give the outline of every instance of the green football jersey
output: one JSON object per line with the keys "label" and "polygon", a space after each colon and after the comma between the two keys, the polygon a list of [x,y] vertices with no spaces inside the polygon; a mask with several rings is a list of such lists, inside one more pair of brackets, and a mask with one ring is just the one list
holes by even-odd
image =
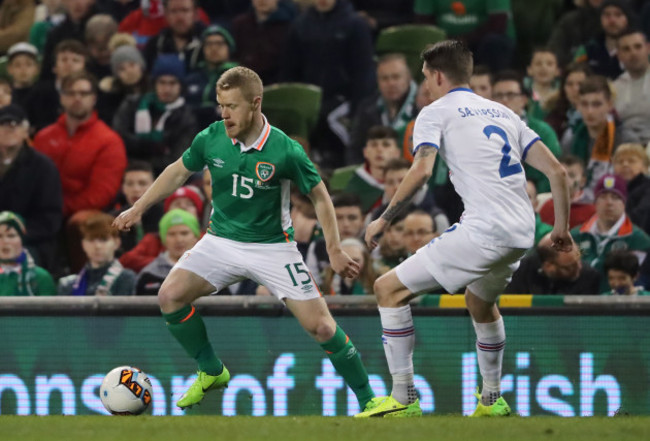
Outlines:
{"label": "green football jersey", "polygon": [[227,137],[223,121],[214,123],[197,135],[189,148],[184,153],[182,159],[186,168],[193,171],[200,171],[207,165],[212,178],[212,198],[213,210],[208,229],[209,234],[241,242],[254,243],[272,243],[293,241],[293,229],[290,216],[290,182],[294,183],[303,194],[308,194],[322,179],[301,146],[278,129],[266,123],[258,140],[245,150],[238,141]]}

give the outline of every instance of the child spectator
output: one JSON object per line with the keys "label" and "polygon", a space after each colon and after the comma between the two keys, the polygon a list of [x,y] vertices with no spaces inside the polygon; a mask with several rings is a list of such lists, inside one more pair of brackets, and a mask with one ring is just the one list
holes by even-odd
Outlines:
{"label": "child spectator", "polygon": [[632,222],[642,228],[646,233],[650,234],[650,178],[647,174],[650,161],[644,147],[640,144],[622,144],[617,149],[613,157],[614,174],[620,176],[627,182],[628,198],[626,204],[626,212],[629,216]]}
{"label": "child spectator", "polygon": [[558,64],[556,55],[549,49],[545,48],[539,48],[534,50],[527,71],[529,78],[524,82],[524,86],[530,93],[531,99],[528,105],[528,114],[537,119],[544,119],[549,112],[548,101],[558,90],[558,85],[557,78],[559,74]]}
{"label": "child spectator", "polygon": [[26,232],[25,224],[19,216],[9,211],[2,211],[0,215],[0,296],[19,296],[56,295],[56,289],[51,275],[44,269],[36,265],[33,259],[27,250],[23,248],[23,242]]}
{"label": "child spectator", "polygon": [[111,226],[114,219],[110,214],[98,213],[87,218],[80,226],[82,241],[82,247],[86,255],[88,262],[79,274],[67,276],[59,280],[58,295],[65,295],[82,296],[133,295],[135,286],[135,273],[129,269],[125,269],[115,257],[115,253],[120,246],[119,232]]}
{"label": "child spectator", "polygon": [[26,100],[34,85],[39,76],[40,70],[38,59],[38,52],[35,46],[28,43],[22,42],[11,46],[7,54],[8,61],[7,66],[7,72],[11,78],[13,88],[12,95],[12,102],[18,105],[24,109]]}
{"label": "child spectator", "polygon": [[187,211],[180,209],[173,209],[165,214],[160,221],[159,231],[165,250],[139,273],[136,284],[136,295],[157,295],[158,290],[175,263],[189,250],[196,244],[201,234],[197,218]]}
{"label": "child spectator", "polygon": [[331,267],[327,267],[321,288],[325,294],[338,295],[369,295],[373,293],[373,287],[376,277],[368,250],[363,242],[356,238],[349,238],[341,241],[341,247],[361,268],[358,278],[345,278],[340,276],[333,271]]}
{"label": "child spectator", "polygon": [[373,259],[373,268],[377,276],[381,276],[398,265],[408,257],[404,241],[404,222],[405,214],[401,213],[391,220],[379,241],[378,247],[374,249],[371,255]]}
{"label": "child spectator", "polygon": [[[111,214],[115,216],[132,207],[134,204],[154,182],[153,168],[148,162],[134,160],[128,164],[123,177],[121,192],[111,210]],[[158,204],[149,209],[143,216],[141,221],[130,229],[130,231],[124,231],[120,233],[121,239],[121,251],[126,252],[132,249],[141,241],[145,234],[150,233],[156,233],[158,230],[158,223],[163,214],[163,209],[162,205]]]}
{"label": "child spectator", "polygon": [[487,66],[479,65],[475,66],[472,74],[470,78],[470,88],[478,95],[487,99],[492,99],[492,74]]}
{"label": "child spectator", "polygon": [[643,286],[635,286],[635,282],[638,280],[640,273],[640,268],[637,256],[633,252],[621,250],[619,251],[612,251],[607,257],[604,264],[604,269],[610,289],[602,294],[605,295],[643,296],[650,295],[650,292],[646,291]]}

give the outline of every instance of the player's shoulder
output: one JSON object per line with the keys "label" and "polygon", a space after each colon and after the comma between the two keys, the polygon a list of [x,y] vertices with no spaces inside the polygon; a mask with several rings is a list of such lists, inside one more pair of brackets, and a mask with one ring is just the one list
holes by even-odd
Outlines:
{"label": "player's shoulder", "polygon": [[204,129],[200,131],[197,135],[197,137],[210,137],[224,135],[225,133],[225,126],[223,120],[219,120],[212,123]]}
{"label": "player's shoulder", "polygon": [[267,145],[272,149],[277,149],[281,152],[290,153],[297,149],[303,149],[299,142],[295,140],[289,136],[283,131],[275,126],[271,126],[271,130],[267,141]]}

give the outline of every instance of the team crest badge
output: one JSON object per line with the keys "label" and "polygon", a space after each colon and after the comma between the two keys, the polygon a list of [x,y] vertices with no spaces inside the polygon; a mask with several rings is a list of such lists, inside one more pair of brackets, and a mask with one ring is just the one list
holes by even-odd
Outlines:
{"label": "team crest badge", "polygon": [[265,162],[258,162],[256,166],[256,174],[260,181],[265,182],[269,181],[274,175],[275,171],[275,165]]}

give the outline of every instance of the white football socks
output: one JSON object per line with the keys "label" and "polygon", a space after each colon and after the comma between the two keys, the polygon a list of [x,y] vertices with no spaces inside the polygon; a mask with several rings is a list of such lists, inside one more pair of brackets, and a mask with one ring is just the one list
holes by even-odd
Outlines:
{"label": "white football socks", "polygon": [[477,336],[476,345],[479,366],[483,381],[483,386],[481,400],[482,404],[488,406],[493,404],[500,396],[500,388],[502,367],[502,363],[506,337],[504,323],[501,316],[497,321],[490,323],[479,323],[473,322],[474,328]]}
{"label": "white football socks", "polygon": [[413,379],[414,371],[412,359],[415,339],[413,322],[410,305],[397,308],[378,308],[380,314],[383,331],[382,340],[387,361],[393,382],[392,397],[402,404],[408,405],[416,401],[417,397]]}

